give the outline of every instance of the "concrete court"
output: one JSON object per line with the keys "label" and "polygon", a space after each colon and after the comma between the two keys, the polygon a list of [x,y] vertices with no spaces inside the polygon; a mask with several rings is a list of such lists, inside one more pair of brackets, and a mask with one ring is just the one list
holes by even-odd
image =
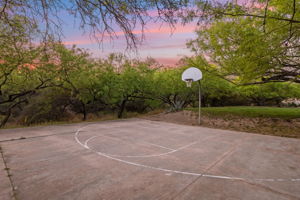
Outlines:
{"label": "concrete court", "polygon": [[[94,123],[86,123],[0,130],[0,144],[4,159],[0,159],[0,200],[10,199],[13,192],[13,198],[25,200],[60,199],[84,200],[115,199],[137,199],[142,200],[155,199],[168,199],[205,200],[226,199],[231,200],[238,199],[255,200],[300,199],[300,140],[214,129],[138,119],[125,120]],[[8,167],[11,181],[7,175],[4,164]]]}

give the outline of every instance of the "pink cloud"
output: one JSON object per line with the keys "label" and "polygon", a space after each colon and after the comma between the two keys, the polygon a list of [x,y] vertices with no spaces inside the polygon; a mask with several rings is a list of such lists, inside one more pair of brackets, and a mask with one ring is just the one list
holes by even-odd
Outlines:
{"label": "pink cloud", "polygon": [[82,38],[83,39],[79,39],[68,41],[63,41],[62,44],[67,45],[83,45],[96,43],[90,39]]}
{"label": "pink cloud", "polygon": [[[171,27],[168,25],[163,26],[159,27],[155,26],[153,23],[152,28],[147,29],[147,27],[144,31],[144,32],[141,30],[134,30],[133,33],[137,35],[138,35],[143,33],[147,35],[148,34],[168,34],[185,33],[191,33],[195,31],[196,27],[194,24],[188,24],[184,26],[179,24],[173,27]],[[116,36],[120,36],[124,35],[124,32],[120,31],[115,33]]]}
{"label": "pink cloud", "polygon": [[[171,34],[192,33],[195,31],[196,27],[194,24],[189,24],[184,26],[182,25],[176,25],[175,27],[171,27],[167,25],[165,26],[159,27],[155,27],[155,24],[151,24],[149,29],[145,29],[144,32],[141,30],[134,30],[133,33],[137,35],[141,35],[143,33],[145,34],[147,38],[151,37],[151,35],[162,34]],[[81,45],[94,44],[97,42],[90,39],[91,38],[80,37],[82,38],[74,39],[75,40],[64,41],[63,44],[68,45],[74,45],[72,44]],[[114,36],[118,37],[120,36],[124,36],[124,32],[120,31],[114,33]],[[104,40],[102,41],[109,41],[110,39],[108,34],[104,34]],[[100,34],[99,37],[101,36]]]}
{"label": "pink cloud", "polygon": [[[143,32],[145,37],[145,41],[138,48],[139,55],[142,58],[151,57],[158,61],[161,64],[166,65],[172,67],[176,66],[181,57],[184,56],[189,55],[189,51],[186,47],[186,41],[196,36],[193,34],[198,27],[195,23],[191,23],[184,26],[179,24],[173,29],[166,24],[163,26],[159,26],[162,24],[149,23],[144,31],[138,30],[134,30],[133,33],[140,37]],[[95,55],[102,57],[110,53],[115,52],[123,52],[126,48],[126,43],[123,32],[119,31],[114,34],[118,37],[110,43],[111,39],[108,35],[104,35],[103,51],[99,50],[96,46],[96,41],[91,39],[89,36],[82,36],[77,38],[73,36],[74,39],[69,39],[68,41],[64,41],[63,44],[67,45],[71,45],[75,44],[80,46],[79,47],[89,48],[93,53]]]}
{"label": "pink cloud", "polygon": [[153,49],[166,49],[181,48],[186,48],[186,47],[185,43],[181,43],[183,44],[168,44],[164,45],[154,46],[141,47],[141,49],[148,49],[152,50]]}
{"label": "pink cloud", "polygon": [[163,58],[153,58],[161,64],[165,65],[174,66],[178,63],[179,59],[180,58],[173,57],[175,58],[165,58],[161,57]]}

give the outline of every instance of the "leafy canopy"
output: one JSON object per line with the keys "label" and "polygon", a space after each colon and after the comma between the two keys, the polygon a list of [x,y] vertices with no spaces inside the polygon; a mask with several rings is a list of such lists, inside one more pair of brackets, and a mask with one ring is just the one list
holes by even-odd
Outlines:
{"label": "leafy canopy", "polygon": [[[263,83],[268,82],[282,82],[287,81],[300,82],[300,48],[299,44],[300,38],[300,25],[296,23],[292,23],[288,21],[270,18],[266,19],[245,17],[238,17],[225,15],[227,17],[218,19],[213,22],[208,26],[201,28],[197,31],[197,39],[190,41],[188,45],[195,54],[210,64],[208,70],[239,84]],[[291,4],[284,1],[270,1],[268,13],[272,16],[284,16],[293,11]],[[298,19],[300,11],[295,13],[293,19]],[[264,9],[256,9],[256,13],[263,13]]]}

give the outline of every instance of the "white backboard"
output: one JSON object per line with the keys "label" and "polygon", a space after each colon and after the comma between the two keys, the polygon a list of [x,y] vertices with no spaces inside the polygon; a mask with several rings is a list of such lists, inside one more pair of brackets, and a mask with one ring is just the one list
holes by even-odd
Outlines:
{"label": "white backboard", "polygon": [[182,80],[184,81],[192,79],[193,81],[197,81],[202,79],[202,73],[199,69],[194,67],[191,67],[187,69],[182,73]]}

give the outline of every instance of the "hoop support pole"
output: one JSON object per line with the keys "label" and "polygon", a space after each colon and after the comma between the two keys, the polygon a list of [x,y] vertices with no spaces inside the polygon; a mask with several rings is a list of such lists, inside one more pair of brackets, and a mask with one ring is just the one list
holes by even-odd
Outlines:
{"label": "hoop support pole", "polygon": [[199,97],[199,101],[198,116],[198,123],[200,126],[201,122],[201,98],[200,83],[200,79],[198,82]]}

